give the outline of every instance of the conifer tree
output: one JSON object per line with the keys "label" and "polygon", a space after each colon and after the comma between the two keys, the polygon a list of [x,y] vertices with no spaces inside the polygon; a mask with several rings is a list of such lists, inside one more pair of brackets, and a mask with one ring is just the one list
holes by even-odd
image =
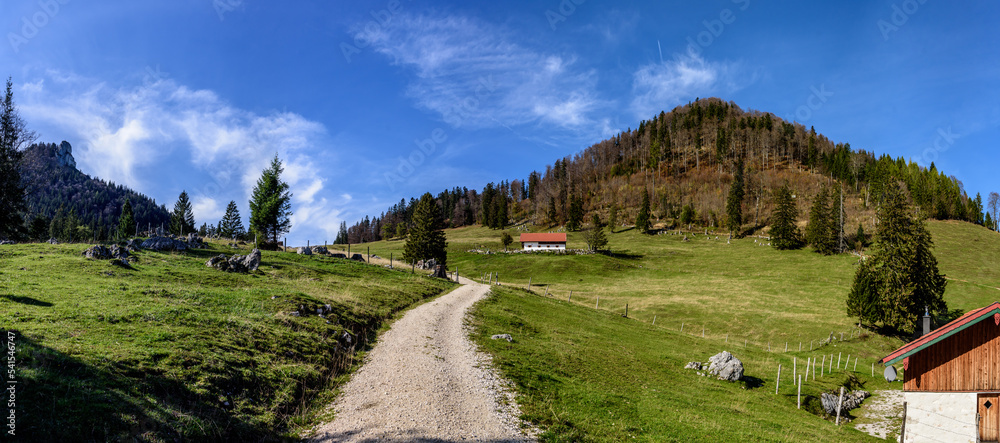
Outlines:
{"label": "conifer tree", "polygon": [[125,239],[134,235],[136,228],[136,222],[130,202],[127,198],[123,205],[119,219],[119,223],[117,233],[117,239]]}
{"label": "conifer tree", "polygon": [[[348,233],[347,228],[346,221],[342,221],[339,229],[338,234],[333,244],[348,244]],[[402,224],[402,222],[397,225],[397,234]]]}
{"label": "conifer tree", "polygon": [[192,205],[186,191],[182,191],[172,211],[170,221],[170,232],[176,235],[186,235],[195,231],[195,222],[193,214]]}
{"label": "conifer tree", "polygon": [[829,255],[833,253],[835,248],[832,237],[833,225],[831,218],[831,209],[829,199],[829,193],[827,188],[823,187],[820,192],[816,197],[811,208],[809,222],[806,229],[806,241],[813,246],[816,252],[825,255]]}
{"label": "conifer tree", "polygon": [[571,202],[570,204],[569,215],[566,227],[568,231],[580,231],[584,215],[582,199],[574,195],[570,197]]}
{"label": "conifer tree", "polygon": [[643,199],[638,213],[636,217],[636,227],[640,233],[645,233],[649,231],[650,227],[650,204],[648,192],[643,191]]}
{"label": "conifer tree", "polygon": [[412,217],[412,225],[404,247],[404,260],[414,262],[420,260],[435,259],[439,265],[445,266],[447,260],[445,235],[439,226],[440,212],[434,197],[429,193],[425,193],[418,202]]}
{"label": "conifer tree", "polygon": [[610,232],[614,233],[615,229],[618,224],[619,220],[618,221],[619,215],[618,208],[617,204],[613,203],[609,210],[609,214],[608,223],[610,228]]}
{"label": "conifer tree", "polygon": [[602,250],[607,246],[608,240],[603,231],[604,226],[598,214],[594,213],[591,220],[592,227],[591,231],[587,234],[586,238],[590,251],[596,251]]}
{"label": "conifer tree", "polygon": [[770,231],[771,243],[774,248],[780,250],[784,250],[797,249],[802,247],[802,243],[801,235],[795,223],[798,215],[798,211],[790,190],[787,183],[775,192],[774,197],[775,212]]}
{"label": "conifer tree", "polygon": [[929,233],[921,220],[911,217],[904,193],[897,183],[892,183],[885,188],[883,201],[878,209],[879,224],[876,229],[874,251],[858,270],[847,300],[847,314],[858,318],[860,322],[872,324],[880,323],[900,331],[913,331],[925,309],[937,314],[947,314],[947,307],[943,297],[947,282],[938,269],[936,259],[931,251],[933,244]]}
{"label": "conifer tree", "polygon": [[236,239],[243,239],[246,234],[237,205],[234,201],[230,201],[223,217],[220,221],[218,227],[218,235],[223,238]]}
{"label": "conifer tree", "polygon": [[291,195],[288,184],[283,181],[280,176],[284,168],[276,154],[269,167],[264,169],[253,190],[250,202],[250,231],[273,245],[278,245],[280,236],[288,232],[291,226],[290,217],[293,213],[291,211]]}
{"label": "conifer tree", "polygon": [[557,216],[558,216],[554,197],[550,197],[548,210],[547,212],[547,216],[549,223],[554,224],[558,224]]}
{"label": "conifer tree", "polygon": [[23,154],[22,148],[36,139],[37,135],[27,130],[13,100],[12,80],[8,78],[4,97],[0,105],[0,209],[0,238],[19,238],[23,232],[23,220],[22,213],[26,210],[25,195],[25,189],[21,179],[20,165]]}
{"label": "conifer tree", "polygon": [[[743,160],[736,162],[734,176],[729,192],[726,204],[727,224],[730,229],[730,233],[739,233],[742,223],[742,202],[745,195],[743,171]],[[723,136],[722,130],[720,127],[720,137]]]}

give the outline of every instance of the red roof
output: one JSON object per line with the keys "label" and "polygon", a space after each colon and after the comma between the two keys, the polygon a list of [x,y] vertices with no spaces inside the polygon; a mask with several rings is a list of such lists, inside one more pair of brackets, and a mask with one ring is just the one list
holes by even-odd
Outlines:
{"label": "red roof", "polygon": [[519,242],[560,242],[565,243],[567,240],[567,235],[564,233],[524,233],[520,235]]}
{"label": "red roof", "polygon": [[996,302],[988,306],[973,310],[937,329],[901,347],[880,361],[886,365],[891,365],[920,351],[960,331],[992,316],[997,315],[1000,322],[1000,302]]}

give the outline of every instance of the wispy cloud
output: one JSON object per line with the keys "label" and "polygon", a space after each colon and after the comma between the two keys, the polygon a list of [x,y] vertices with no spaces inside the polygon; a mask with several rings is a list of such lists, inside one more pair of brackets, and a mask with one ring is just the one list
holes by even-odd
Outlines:
{"label": "wispy cloud", "polygon": [[648,118],[654,114],[693,99],[697,96],[705,97],[712,94],[731,93],[740,88],[744,83],[754,81],[755,76],[751,75],[741,80],[738,76],[742,75],[738,65],[729,63],[714,63],[706,60],[697,54],[690,52],[686,54],[675,55],[673,59],[650,64],[641,67],[633,74],[633,91],[632,110],[638,118]]}
{"label": "wispy cloud", "polygon": [[126,185],[163,201],[173,201],[180,189],[185,189],[191,196],[197,222],[217,223],[230,199],[237,202],[245,219],[248,215],[247,201],[259,175],[276,153],[284,162],[286,179],[293,194],[293,229],[307,235],[335,235],[341,212],[326,198],[325,181],[313,156],[317,148],[328,142],[324,126],[294,113],[282,112],[260,114],[233,107],[211,91],[190,89],[167,78],[136,86],[116,87],[70,74],[48,73],[20,88],[21,109],[26,118],[53,133],[69,138],[81,169],[98,177]]}
{"label": "wispy cloud", "polygon": [[567,128],[576,128],[594,121],[593,112],[606,103],[596,93],[597,72],[592,69],[583,68],[575,57],[534,50],[519,43],[514,33],[504,28],[471,18],[455,16],[441,17],[402,15],[377,35],[363,34],[372,39],[374,48],[391,59],[391,63],[411,69],[414,77],[407,90],[408,95],[422,108],[439,114],[444,121],[454,127],[482,128],[521,125],[543,121]]}

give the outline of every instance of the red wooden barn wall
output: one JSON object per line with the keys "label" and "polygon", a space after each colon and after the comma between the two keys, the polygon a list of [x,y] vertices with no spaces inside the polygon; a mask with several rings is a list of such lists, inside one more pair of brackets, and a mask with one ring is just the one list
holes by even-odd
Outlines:
{"label": "red wooden barn wall", "polygon": [[919,352],[910,356],[904,375],[904,391],[1000,391],[1000,328],[991,316]]}

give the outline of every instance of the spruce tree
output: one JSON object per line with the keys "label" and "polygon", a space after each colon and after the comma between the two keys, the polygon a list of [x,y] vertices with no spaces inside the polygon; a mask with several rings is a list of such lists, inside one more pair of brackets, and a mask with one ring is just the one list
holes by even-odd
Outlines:
{"label": "spruce tree", "polygon": [[820,192],[816,197],[810,210],[810,218],[806,230],[806,241],[813,246],[816,252],[825,255],[829,255],[833,253],[835,249],[832,236],[832,232],[834,227],[831,218],[831,209],[829,199],[829,193],[827,188],[823,187]]}
{"label": "spruce tree", "polygon": [[223,238],[227,238],[236,240],[244,238],[246,234],[236,202],[231,200],[227,206],[224,216],[220,221],[217,229],[218,235]]}
{"label": "spruce tree", "polygon": [[275,247],[280,243],[279,238],[290,230],[291,224],[290,220],[291,212],[291,195],[288,184],[281,180],[281,175],[283,168],[280,160],[276,154],[269,167],[264,169],[253,190],[250,202],[250,231]]}
{"label": "spruce tree", "polygon": [[613,203],[609,210],[609,215],[608,222],[611,234],[615,232],[614,231],[619,222],[618,217],[619,217],[618,208],[617,204]]}
{"label": "spruce tree", "polygon": [[[333,244],[347,244],[348,240],[348,233],[347,228],[346,221],[342,221],[339,229],[338,234]],[[397,237],[399,236],[398,232],[402,223],[397,223]]]}
{"label": "spruce tree", "polygon": [[414,262],[420,260],[435,259],[439,265],[445,266],[447,260],[445,235],[439,225],[440,215],[438,206],[433,196],[429,193],[425,193],[418,202],[412,217],[412,226],[409,231],[409,235],[404,246],[404,260]]}
{"label": "spruce tree", "polygon": [[[743,169],[743,161],[741,160],[735,163],[735,171],[726,204],[727,224],[730,229],[730,233],[739,233],[743,221],[742,214],[742,202],[745,195]],[[720,127],[720,138],[722,133]]]}
{"label": "spruce tree", "polygon": [[127,198],[123,205],[119,219],[119,223],[117,233],[117,239],[126,239],[134,235],[136,228],[136,222],[130,202]]}
{"label": "spruce tree", "polygon": [[802,242],[801,235],[795,223],[798,215],[798,211],[790,190],[787,184],[775,191],[774,198],[775,213],[774,213],[770,231],[771,243],[774,248],[780,250],[784,250],[797,249],[802,247]]}
{"label": "spruce tree", "polygon": [[20,165],[23,154],[21,148],[25,143],[29,143],[34,140],[35,135],[25,130],[23,121],[20,116],[13,101],[12,80],[8,78],[4,97],[0,107],[0,209],[0,238],[19,238],[23,229],[23,220],[22,213],[26,210],[25,191],[20,174]]}
{"label": "spruce tree", "polygon": [[591,251],[597,251],[602,250],[607,246],[608,242],[603,230],[604,226],[598,214],[592,214],[592,222],[591,220],[592,227],[591,231],[587,234],[586,240]]}
{"label": "spruce tree", "polygon": [[874,251],[858,270],[846,303],[848,315],[873,325],[877,323],[901,331],[913,331],[925,309],[939,315],[947,313],[947,307],[943,297],[947,283],[944,276],[939,273],[936,259],[931,250],[933,244],[931,238],[922,221],[911,216],[904,193],[897,183],[891,183],[885,188],[883,201],[878,209],[879,224],[876,229]]}
{"label": "spruce tree", "polygon": [[170,232],[176,235],[186,235],[195,231],[195,222],[193,214],[192,205],[186,191],[182,191],[172,211],[170,219]]}
{"label": "spruce tree", "polygon": [[568,220],[566,226],[568,231],[580,231],[584,216],[583,203],[582,199],[576,196],[573,196],[569,199],[571,200]]}
{"label": "spruce tree", "polygon": [[554,197],[550,197],[549,206],[547,212],[547,217],[550,223],[554,225],[559,223],[557,219],[558,216]]}
{"label": "spruce tree", "polygon": [[650,227],[650,204],[648,192],[643,191],[643,198],[640,209],[636,217],[636,227],[640,233],[645,233],[649,231]]}

